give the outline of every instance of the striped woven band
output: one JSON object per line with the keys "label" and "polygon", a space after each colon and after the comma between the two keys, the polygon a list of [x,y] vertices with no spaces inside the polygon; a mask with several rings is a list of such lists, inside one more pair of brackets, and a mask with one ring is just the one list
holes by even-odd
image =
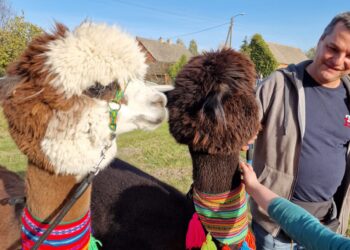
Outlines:
{"label": "striped woven band", "polygon": [[[87,250],[89,245],[90,239],[91,229],[91,225],[90,210],[82,218],[74,222],[68,223],[63,223],[58,225],[51,233],[48,237],[39,248],[41,250],[49,250],[53,249],[58,250],[68,250],[66,249],[75,250]],[[50,225],[39,221],[32,216],[29,212],[27,208],[25,208],[22,215],[22,249],[24,250],[31,249],[42,234],[46,231],[49,226]]]}
{"label": "striped woven band", "polygon": [[238,244],[243,242],[248,232],[248,222],[247,201],[247,197],[244,184],[241,184],[239,187],[232,191],[218,194],[208,194],[200,192],[194,188],[193,191],[193,199],[195,208],[201,222],[207,231],[217,240],[221,243],[230,245],[233,244]]}

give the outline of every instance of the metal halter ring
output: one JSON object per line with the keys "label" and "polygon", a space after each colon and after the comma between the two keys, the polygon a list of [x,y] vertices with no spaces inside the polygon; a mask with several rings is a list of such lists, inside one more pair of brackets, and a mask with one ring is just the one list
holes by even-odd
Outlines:
{"label": "metal halter ring", "polygon": [[121,102],[124,97],[125,90],[128,85],[128,82],[125,86],[124,90],[117,90],[114,99],[109,102],[108,104],[109,108],[109,115],[110,119],[109,124],[109,128],[114,132],[116,131],[117,125],[117,117],[118,113],[121,108]]}
{"label": "metal halter ring", "polygon": [[109,109],[109,114],[110,119],[109,124],[109,128],[114,132],[116,131],[117,123],[117,117],[118,113],[121,108],[121,104],[117,102],[114,100],[112,100],[112,101],[108,103]]}

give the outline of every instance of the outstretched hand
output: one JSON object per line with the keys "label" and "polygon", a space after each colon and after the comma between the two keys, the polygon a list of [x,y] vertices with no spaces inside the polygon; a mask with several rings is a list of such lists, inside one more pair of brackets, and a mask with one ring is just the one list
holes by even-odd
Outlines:
{"label": "outstretched hand", "polygon": [[240,168],[242,173],[243,181],[244,182],[246,187],[246,191],[251,195],[251,192],[259,186],[260,184],[254,171],[252,167],[252,166],[247,163],[243,162],[240,162]]}
{"label": "outstretched hand", "polygon": [[255,200],[258,205],[262,207],[266,212],[268,207],[268,206],[274,198],[278,197],[278,195],[270,190],[259,182],[255,173],[252,167],[248,164],[244,162],[240,162],[240,166],[242,173],[243,181],[245,184],[246,190],[249,195]]}

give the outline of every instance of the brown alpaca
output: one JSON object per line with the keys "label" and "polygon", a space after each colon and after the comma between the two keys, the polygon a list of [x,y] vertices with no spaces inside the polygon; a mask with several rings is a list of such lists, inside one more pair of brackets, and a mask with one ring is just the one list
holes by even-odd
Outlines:
{"label": "brown alpaca", "polygon": [[228,191],[240,185],[240,178],[233,179],[238,166],[239,155],[242,145],[247,145],[248,141],[255,136],[259,128],[258,109],[255,99],[255,78],[256,74],[252,62],[243,55],[228,49],[216,52],[211,52],[192,58],[176,78],[175,89],[168,94],[168,101],[170,132],[179,143],[188,145],[192,157],[194,186],[201,191],[209,193],[218,193]]}
{"label": "brown alpaca", "polygon": [[[228,204],[229,197],[224,203],[217,204],[212,202],[212,197],[217,198],[217,194],[225,193],[229,196],[230,192],[238,192],[245,197],[244,187],[241,186],[240,174],[237,170],[239,163],[239,154],[242,146],[247,145],[249,140],[255,136],[259,128],[258,109],[255,99],[255,71],[252,63],[245,56],[230,49],[224,49],[216,52],[209,52],[194,58],[184,68],[176,78],[175,88],[168,96],[168,102],[170,131],[176,140],[180,143],[188,145],[191,154],[193,166],[193,198],[196,210],[199,215],[201,222],[205,224],[205,229],[212,234],[217,245],[229,244],[232,249],[238,248],[235,244],[243,242],[231,236],[232,229],[227,226],[211,226],[212,221],[217,221],[220,216],[221,207]],[[219,210],[213,210],[209,207],[203,212],[203,206],[209,202]],[[228,235],[221,239],[214,238],[220,234]],[[206,215],[209,211],[218,211],[213,215]],[[240,218],[247,220],[247,215],[242,214]],[[239,223],[233,222],[230,227],[234,227]]]}
{"label": "brown alpaca", "polygon": [[[72,32],[59,23],[54,34],[45,33],[33,40],[20,58],[8,68],[8,76],[18,77],[13,87],[6,84],[1,88],[4,98],[2,105],[5,116],[8,122],[10,134],[19,148],[28,158],[28,166],[25,180],[26,208],[32,217],[49,224],[54,219],[81,179],[90,172],[105,168],[114,159],[116,152],[115,135],[130,131],[136,128],[153,129],[161,123],[166,115],[165,105],[166,99],[164,95],[147,86],[137,78],[142,79],[146,68],[143,55],[135,40],[117,28],[101,24],[84,23]],[[1,207],[8,220],[0,223],[0,232],[11,223],[13,231],[11,238],[1,233],[1,243],[7,242],[2,249],[10,248],[17,243],[19,220],[13,213],[13,208],[6,205]],[[89,187],[64,217],[62,223],[77,220],[87,214],[90,208],[91,187]],[[113,99],[117,89],[124,90],[124,101],[120,101],[121,108],[118,114],[118,125],[116,131],[110,130],[109,102]],[[3,184],[0,190],[6,190],[8,179],[13,177],[5,170],[0,176]],[[90,222],[89,221],[84,241],[78,244],[90,244]],[[26,244],[22,242],[23,250],[32,247],[30,239]],[[101,164],[97,165],[103,152],[105,156]],[[24,190],[19,186],[19,190]]]}

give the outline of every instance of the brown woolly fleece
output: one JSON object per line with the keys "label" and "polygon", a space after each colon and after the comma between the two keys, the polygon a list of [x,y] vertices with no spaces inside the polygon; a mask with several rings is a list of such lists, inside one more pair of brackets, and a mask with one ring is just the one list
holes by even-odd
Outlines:
{"label": "brown woolly fleece", "polygon": [[[63,25],[57,24],[56,31],[52,34],[45,33],[32,41],[20,58],[9,67],[7,72],[9,76],[18,76],[18,82],[11,87],[11,91],[7,93],[3,102],[3,110],[9,125],[9,130],[12,137],[21,151],[28,157],[28,168],[26,182],[27,205],[33,215],[39,218],[44,218],[48,221],[54,218],[70,191],[76,184],[76,179],[72,176],[58,176],[54,175],[54,168],[41,149],[41,143],[46,133],[47,127],[55,112],[69,110],[75,105],[86,105],[89,98],[74,96],[68,99],[48,83],[56,77],[45,64],[47,59],[44,53],[48,51],[48,44],[50,41],[63,38],[67,30]],[[90,188],[78,201],[64,218],[63,221],[68,221],[77,218],[81,215],[81,211],[86,212],[90,204]]]}
{"label": "brown woolly fleece", "polygon": [[74,102],[75,97],[67,99],[48,83],[55,77],[45,64],[46,58],[44,53],[48,51],[48,43],[53,40],[63,38],[67,30],[65,26],[57,23],[56,30],[53,34],[45,33],[32,41],[20,58],[8,67],[7,72],[8,76],[18,76],[19,81],[6,96],[3,102],[3,110],[9,124],[9,129],[10,133],[20,150],[27,155],[30,162],[48,171],[52,171],[53,168],[40,149],[40,144],[45,134],[48,124],[51,119],[54,110],[67,110],[71,108]]}
{"label": "brown woolly fleece", "polygon": [[221,154],[232,155],[237,154],[243,145],[246,145],[249,140],[254,137],[259,128],[258,109],[255,99],[255,93],[254,89],[255,85],[256,74],[253,63],[244,55],[237,52],[231,49],[223,49],[218,51],[205,53],[191,59],[178,75],[175,82],[175,89],[168,94],[169,121],[171,133],[179,143],[185,144],[189,145],[191,151],[212,154]]}
{"label": "brown woolly fleece", "polygon": [[68,28],[62,24],[56,23],[56,29],[53,34],[45,33],[33,39],[33,40],[28,46],[24,53],[18,58],[18,60],[8,66],[7,71],[6,69],[8,75],[17,75],[22,77],[26,82],[31,80],[35,78],[40,86],[40,84],[44,85],[47,80],[47,75],[41,71],[46,68],[47,68],[44,64],[46,60],[44,53],[49,51],[47,44],[52,41],[62,38],[64,38]]}

